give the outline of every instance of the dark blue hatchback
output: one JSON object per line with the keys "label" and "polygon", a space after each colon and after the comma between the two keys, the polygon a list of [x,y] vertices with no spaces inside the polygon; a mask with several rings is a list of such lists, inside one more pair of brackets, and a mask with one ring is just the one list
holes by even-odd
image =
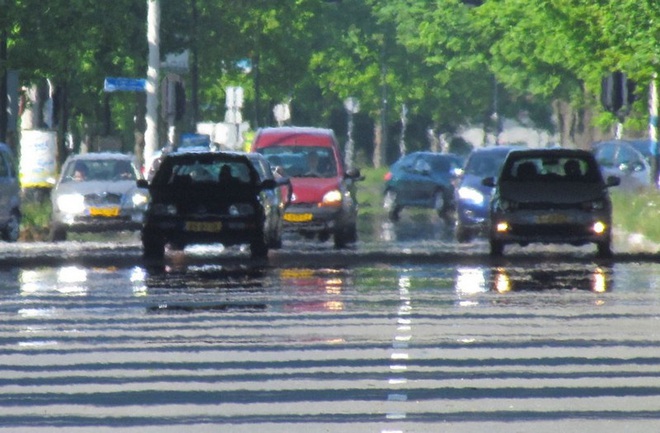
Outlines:
{"label": "dark blue hatchback", "polygon": [[391,221],[397,221],[401,210],[406,207],[428,208],[433,209],[442,217],[447,216],[454,208],[454,183],[462,168],[463,160],[460,156],[452,154],[444,154],[432,152],[414,152],[404,156],[390,166],[390,171],[385,175],[384,206]]}
{"label": "dark blue hatchback", "polygon": [[489,209],[489,204],[493,188],[482,184],[482,178],[497,176],[509,151],[521,148],[510,146],[490,146],[473,150],[467,159],[463,173],[458,183],[455,194],[456,212],[456,223],[455,234],[458,242],[469,242],[476,236],[485,234],[488,225]]}

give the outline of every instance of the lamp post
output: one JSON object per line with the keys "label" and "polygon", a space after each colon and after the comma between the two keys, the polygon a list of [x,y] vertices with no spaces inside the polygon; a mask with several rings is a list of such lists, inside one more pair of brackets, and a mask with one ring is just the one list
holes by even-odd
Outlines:
{"label": "lamp post", "polygon": [[347,141],[345,149],[345,164],[347,171],[353,168],[354,151],[353,132],[353,115],[359,112],[359,101],[354,97],[348,97],[344,102],[344,106],[347,112],[348,116]]}

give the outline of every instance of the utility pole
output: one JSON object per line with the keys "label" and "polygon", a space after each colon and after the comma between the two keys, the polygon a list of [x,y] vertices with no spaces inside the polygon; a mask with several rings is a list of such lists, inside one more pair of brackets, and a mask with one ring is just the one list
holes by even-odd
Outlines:
{"label": "utility pole", "polygon": [[147,0],[147,4],[148,12],[147,17],[148,21],[147,25],[148,53],[148,66],[146,86],[146,123],[144,157],[144,161],[150,161],[152,156],[160,146],[158,144],[158,93],[160,61],[159,40],[160,16],[160,0]]}

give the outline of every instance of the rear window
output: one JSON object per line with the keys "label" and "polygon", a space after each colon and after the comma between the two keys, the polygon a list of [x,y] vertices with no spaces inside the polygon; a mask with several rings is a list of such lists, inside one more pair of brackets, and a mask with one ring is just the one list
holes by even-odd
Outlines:
{"label": "rear window", "polygon": [[573,182],[603,182],[595,160],[578,156],[532,156],[518,158],[512,161],[505,166],[501,174],[502,181],[528,182],[529,181],[546,182],[568,181]]}
{"label": "rear window", "polygon": [[227,161],[203,159],[186,159],[182,160],[170,158],[165,160],[154,177],[152,184],[157,185],[166,185],[181,186],[199,184],[206,184],[210,183],[219,185],[224,183],[235,182],[246,184],[252,183],[254,175],[248,163],[243,161]]}

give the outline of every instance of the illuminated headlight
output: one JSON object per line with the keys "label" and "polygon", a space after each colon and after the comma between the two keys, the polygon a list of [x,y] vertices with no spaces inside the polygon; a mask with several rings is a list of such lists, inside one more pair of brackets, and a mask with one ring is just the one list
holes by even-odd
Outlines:
{"label": "illuminated headlight", "polygon": [[598,221],[594,223],[592,227],[593,232],[600,235],[600,234],[604,234],[607,228],[607,225],[604,223],[600,221]]}
{"label": "illuminated headlight", "polygon": [[140,191],[135,191],[137,192],[134,192],[131,198],[134,207],[142,207],[147,204],[149,198],[148,194],[145,193]]}
{"label": "illuminated headlight", "polygon": [[484,195],[477,190],[473,188],[469,187],[462,187],[458,189],[458,195],[459,199],[472,203],[476,205],[480,205],[484,203],[485,199]]}
{"label": "illuminated headlight", "polygon": [[506,221],[501,221],[503,222],[498,222],[496,225],[496,231],[500,233],[504,233],[508,231],[509,231],[510,226],[509,225]]}
{"label": "illuminated headlight", "polygon": [[340,205],[342,201],[342,195],[340,191],[338,190],[333,190],[326,193],[323,197],[322,204],[323,206],[327,206]]}
{"label": "illuminated headlight", "polygon": [[67,213],[76,214],[82,213],[85,209],[84,200],[84,196],[80,194],[66,194],[58,197],[57,200],[57,207],[62,211]]}
{"label": "illuminated headlight", "polygon": [[230,206],[228,211],[231,216],[246,216],[254,214],[254,208],[252,205],[245,203],[238,204],[234,204]]}
{"label": "illuminated headlight", "polygon": [[159,203],[161,204],[157,204],[153,205],[152,209],[152,213],[156,215],[176,215],[177,213],[177,209],[175,205],[171,204],[165,204]]}

